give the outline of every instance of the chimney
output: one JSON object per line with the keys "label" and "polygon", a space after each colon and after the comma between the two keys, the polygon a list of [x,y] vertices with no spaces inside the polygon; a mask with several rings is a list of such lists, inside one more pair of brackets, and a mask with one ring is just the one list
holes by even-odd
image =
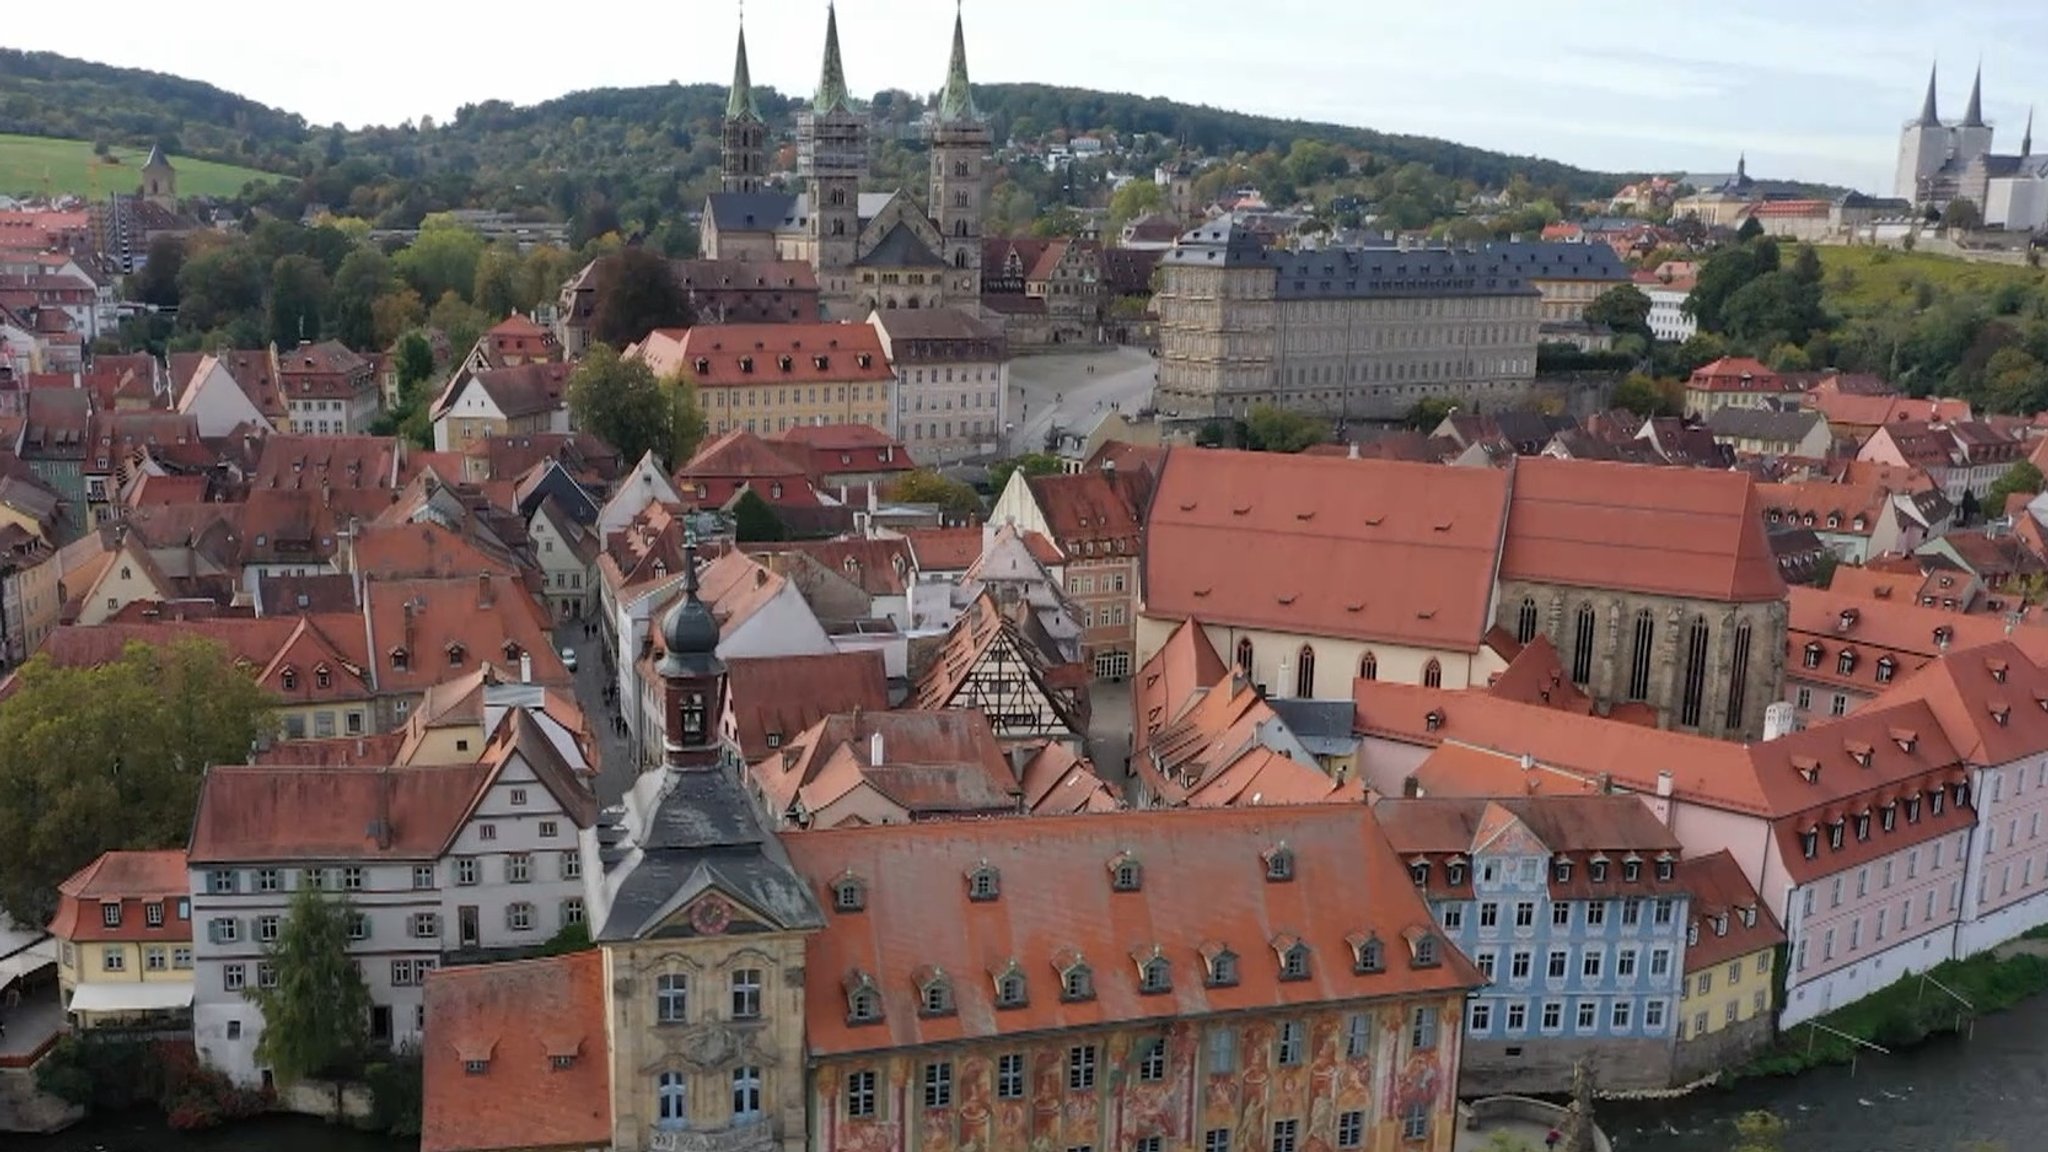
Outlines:
{"label": "chimney", "polygon": [[519,658],[520,664],[520,683],[525,684],[532,684],[532,658],[529,652],[522,651]]}
{"label": "chimney", "polygon": [[870,735],[869,760],[871,767],[882,765],[885,761],[885,743],[883,733],[878,730]]}
{"label": "chimney", "polygon": [[1612,775],[1608,773],[1600,773],[1597,778],[1596,787],[1597,794],[1610,795],[1614,793],[1614,784]]}
{"label": "chimney", "polygon": [[1668,770],[1660,770],[1657,775],[1656,790],[1656,795],[1661,798],[1669,798],[1673,795],[1674,781],[1673,773]]}

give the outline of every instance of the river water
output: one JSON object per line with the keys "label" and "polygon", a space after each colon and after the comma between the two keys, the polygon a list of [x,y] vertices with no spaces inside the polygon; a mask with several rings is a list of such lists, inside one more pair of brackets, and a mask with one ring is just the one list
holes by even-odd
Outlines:
{"label": "river water", "polygon": [[[2048,1147],[2048,997],[2038,997],[2008,1012],[1979,1020],[1971,1038],[1943,1038],[1896,1056],[1869,1055],[1853,1070],[1829,1067],[1797,1077],[1746,1081],[1727,1091],[1707,1090],[1679,1100],[1632,1104],[1602,1103],[1598,1117],[1618,1152],[1727,1152],[1733,1145],[1733,1120],[1746,1112],[1765,1109],[1790,1122],[1783,1152],[1958,1152],[1974,1140],[2000,1141],[2008,1152],[2029,1152]],[[176,1133],[150,1113],[96,1119],[51,1137],[4,1137],[5,1152],[360,1152],[416,1152],[418,1142],[356,1133],[307,1118],[274,1117],[204,1133]]]}

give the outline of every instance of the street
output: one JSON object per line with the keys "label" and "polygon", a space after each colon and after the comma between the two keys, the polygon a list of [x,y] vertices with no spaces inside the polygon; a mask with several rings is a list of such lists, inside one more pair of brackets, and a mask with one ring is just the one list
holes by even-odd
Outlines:
{"label": "street", "polygon": [[1131,414],[1149,404],[1156,375],[1157,361],[1142,348],[1114,347],[1091,351],[1024,356],[1013,361],[1010,370],[1010,455],[1044,451],[1047,432],[1056,425],[1063,428],[1090,427],[1112,404]]}
{"label": "street", "polygon": [[602,641],[595,637],[585,638],[583,621],[570,621],[556,626],[554,637],[557,649],[571,649],[576,653],[575,696],[599,748],[600,772],[595,784],[600,804],[607,806],[618,803],[637,777],[637,754],[626,736],[620,734],[616,725],[619,711],[605,701],[605,688],[612,682],[606,671]]}

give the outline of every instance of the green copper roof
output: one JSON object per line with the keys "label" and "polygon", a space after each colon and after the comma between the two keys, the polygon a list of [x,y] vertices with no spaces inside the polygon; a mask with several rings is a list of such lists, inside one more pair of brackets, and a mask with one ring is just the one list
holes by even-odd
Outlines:
{"label": "green copper roof", "polygon": [[752,90],[743,25],[739,33],[735,68],[725,117],[729,121],[762,120]]}
{"label": "green copper roof", "polygon": [[824,60],[818,89],[814,98],[814,110],[819,113],[851,110],[852,101],[848,93],[841,56],[836,21],[836,7],[828,4],[828,20]]}
{"label": "green copper roof", "polygon": [[942,122],[972,121],[980,118],[973,101],[968,71],[962,18],[956,10],[956,21],[947,77],[939,108],[939,117]]}

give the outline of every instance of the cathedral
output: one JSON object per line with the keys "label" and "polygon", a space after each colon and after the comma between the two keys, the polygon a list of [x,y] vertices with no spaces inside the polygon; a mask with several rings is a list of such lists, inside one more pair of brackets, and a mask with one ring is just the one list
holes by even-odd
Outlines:
{"label": "cathedral", "polygon": [[802,261],[815,269],[823,307],[830,319],[861,320],[877,309],[924,309],[953,305],[972,308],[979,295],[986,188],[984,171],[991,148],[991,130],[975,106],[970,88],[962,22],[957,15],[943,95],[928,122],[931,170],[927,208],[905,191],[863,192],[861,186],[868,174],[869,114],[849,93],[840,49],[835,9],[828,7],[824,58],[816,93],[797,113],[799,191],[781,191],[768,185],[768,130],[752,92],[744,33],[741,29],[722,139],[722,190],[709,196],[703,216],[703,254],[714,259]]}
{"label": "cathedral", "polygon": [[1953,123],[1941,121],[1937,107],[1937,73],[1931,70],[1920,113],[1902,127],[1896,175],[1896,195],[1923,211],[1944,212],[1953,201],[1968,200],[1976,207],[1985,226],[2036,232],[2048,223],[2048,159],[2031,154],[2031,111],[2017,156],[1992,153],[1994,127],[1983,118],[1981,67],[1973,81],[1963,119]]}

